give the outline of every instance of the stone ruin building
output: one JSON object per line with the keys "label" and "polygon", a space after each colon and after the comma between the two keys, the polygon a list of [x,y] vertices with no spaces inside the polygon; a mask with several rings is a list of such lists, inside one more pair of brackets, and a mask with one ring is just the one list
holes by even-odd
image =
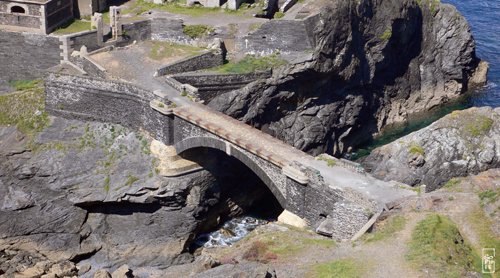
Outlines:
{"label": "stone ruin building", "polygon": [[4,0],[0,0],[0,29],[16,31],[24,31],[47,34],[74,17],[73,10],[73,0],[20,0],[16,1]]}
{"label": "stone ruin building", "polygon": [[101,11],[107,8],[107,0],[0,0],[0,29],[12,31],[22,31],[47,34],[53,31],[65,23],[76,17],[91,15],[95,12]]}

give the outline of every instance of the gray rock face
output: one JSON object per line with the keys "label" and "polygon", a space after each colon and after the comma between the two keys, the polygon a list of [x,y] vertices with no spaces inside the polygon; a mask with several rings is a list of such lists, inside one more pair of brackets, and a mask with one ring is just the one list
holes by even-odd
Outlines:
{"label": "gray rock face", "polygon": [[[479,62],[475,55],[475,44],[466,21],[453,6],[422,1],[420,5],[414,0],[387,0],[383,1],[363,0],[358,3],[350,1],[333,1],[325,7],[317,21],[310,21],[309,29],[314,31],[315,51],[311,60],[275,70],[272,78],[251,83],[242,89],[220,95],[210,102],[209,106],[257,127],[292,145],[315,155],[325,152],[339,154],[375,133],[387,124],[406,121],[410,114],[424,111],[458,97],[473,85],[471,79]],[[480,72],[485,75],[484,67]]]}
{"label": "gray rock face", "polygon": [[[215,174],[220,164],[214,163],[213,172],[203,171],[178,178],[167,178],[159,176],[155,173],[156,158],[150,155],[148,139],[143,135],[132,132],[118,125],[91,123],[54,118],[51,125],[37,136],[32,144],[14,128],[0,127],[0,242],[0,254],[27,252],[23,257],[13,256],[0,259],[0,272],[19,273],[25,269],[16,269],[16,265],[25,257],[35,257],[31,253],[36,249],[40,254],[40,260],[26,262],[26,268],[33,267],[38,261],[59,262],[70,260],[86,268],[82,277],[92,277],[99,268],[114,271],[117,267],[128,264],[113,276],[131,276],[130,270],[144,266],[162,269],[174,265],[192,261],[193,256],[187,252],[190,243],[197,232],[217,224],[216,218],[236,213],[234,208],[244,211],[261,191],[252,195],[253,188],[247,184],[255,181],[241,174],[238,169],[219,178],[219,174]],[[51,270],[47,268],[43,273],[56,273],[58,269]],[[76,275],[76,269],[71,268]]]}
{"label": "gray rock face", "polygon": [[433,190],[439,187],[453,177],[475,174],[493,168],[500,168],[500,108],[480,107],[482,108],[472,108],[462,111],[455,111],[425,128],[410,134],[392,143],[376,149],[368,156],[361,160],[363,166],[375,176],[385,180],[394,180],[413,185],[423,184],[427,185],[427,190]]}

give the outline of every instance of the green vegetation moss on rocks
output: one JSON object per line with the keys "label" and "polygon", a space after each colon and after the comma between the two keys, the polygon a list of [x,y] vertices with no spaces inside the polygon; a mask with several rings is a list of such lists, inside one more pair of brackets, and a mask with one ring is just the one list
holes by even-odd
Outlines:
{"label": "green vegetation moss on rocks", "polygon": [[214,31],[214,28],[210,26],[202,24],[198,24],[194,25],[184,25],[183,28],[183,32],[192,39],[204,37]]}
{"label": "green vegetation moss on rocks", "polygon": [[378,225],[374,233],[367,234],[363,237],[365,242],[373,242],[381,240],[388,238],[393,235],[397,232],[403,230],[406,224],[406,217],[399,215],[391,217],[384,221]]}
{"label": "green vegetation moss on rocks", "polygon": [[408,260],[419,269],[428,273],[432,273],[438,277],[461,277],[468,272],[474,269],[474,253],[470,246],[465,241],[455,223],[445,216],[435,214],[431,214],[417,224],[412,234],[412,238],[409,247],[409,251],[407,255]]}
{"label": "green vegetation moss on rocks", "polygon": [[409,153],[414,154],[419,154],[423,156],[425,155],[425,151],[422,146],[421,146],[417,143],[416,142],[412,142],[409,146]]}
{"label": "green vegetation moss on rocks", "polygon": [[48,125],[49,121],[48,115],[45,111],[45,97],[41,81],[21,81],[10,84],[17,89],[20,89],[21,91],[4,95],[0,95],[0,125],[11,126],[15,126],[22,132],[28,135],[31,135],[42,130]]}
{"label": "green vegetation moss on rocks", "polygon": [[384,32],[380,37],[381,40],[388,41],[392,36],[392,30],[393,29],[389,28],[384,31]]}
{"label": "green vegetation moss on rocks", "polygon": [[465,130],[468,134],[469,135],[474,137],[481,136],[482,136],[489,132],[494,122],[491,118],[481,115],[479,115],[465,125]]}
{"label": "green vegetation moss on rocks", "polygon": [[205,49],[187,45],[183,45],[169,42],[165,42],[153,41],[151,44],[151,49],[149,54],[149,58],[155,60],[161,60],[166,58],[179,57],[186,56],[187,57],[196,55],[202,53]]}
{"label": "green vegetation moss on rocks", "polygon": [[281,59],[278,54],[271,54],[273,55],[258,57],[250,55],[245,56],[242,60],[235,62],[230,62],[223,65],[212,70],[223,73],[232,73],[237,74],[248,73],[267,70],[280,66],[287,64],[285,60]]}

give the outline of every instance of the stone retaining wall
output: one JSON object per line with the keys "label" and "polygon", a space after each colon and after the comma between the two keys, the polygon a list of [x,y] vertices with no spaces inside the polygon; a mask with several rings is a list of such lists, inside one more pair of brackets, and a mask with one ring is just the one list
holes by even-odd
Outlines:
{"label": "stone retaining wall", "polygon": [[142,20],[144,21],[139,21],[131,23],[123,24],[122,27],[123,32],[124,36],[129,42],[138,41],[143,41],[151,39],[151,20]]}
{"label": "stone retaining wall", "polygon": [[0,31],[0,83],[5,83],[11,80],[28,80],[42,77],[46,69],[58,65],[61,59],[59,46],[60,42],[57,37],[40,34],[25,33]]}
{"label": "stone retaining wall", "polygon": [[204,53],[191,57],[186,58],[167,65],[161,67],[157,69],[156,76],[160,76],[179,73],[200,70],[219,66],[223,64],[224,58],[222,52],[218,51],[209,51]]}
{"label": "stone retaining wall", "polygon": [[68,35],[68,39],[72,42],[72,49],[78,51],[80,51],[81,47],[85,45],[86,46],[88,51],[90,52],[98,49],[102,46],[99,46],[97,38],[97,30],[91,30],[89,31],[85,31],[74,34]]}
{"label": "stone retaining wall", "polygon": [[70,62],[71,62],[86,72],[86,74],[90,76],[88,77],[106,78],[106,74],[105,69],[102,68],[92,61],[91,58],[85,57],[70,57]]}
{"label": "stone retaining wall", "polygon": [[183,21],[180,19],[156,18],[151,22],[151,40],[164,41],[182,44],[190,44],[193,40],[183,32]]}
{"label": "stone retaining wall", "polygon": [[314,28],[315,24],[319,17],[314,16],[303,20],[272,20],[265,23],[257,30],[244,37],[236,43],[236,49],[248,54],[263,55],[268,55],[278,51],[282,53],[301,52],[308,50],[312,50],[315,46],[314,37],[312,32]]}
{"label": "stone retaining wall", "polygon": [[240,74],[231,74],[209,73],[192,72],[173,75],[170,77],[183,84],[189,84],[199,89],[198,90],[197,97],[203,101],[208,102],[218,95],[230,91],[241,88],[250,83],[256,80],[269,78],[272,74],[272,70],[259,72]]}
{"label": "stone retaining wall", "polygon": [[[50,72],[45,78],[46,94],[46,110],[55,115],[87,121],[88,120],[108,122],[119,124],[131,128],[138,129],[142,129],[150,132],[152,136],[166,144],[171,144],[171,137],[172,133],[169,120],[174,120],[150,108],[150,101],[157,98],[154,93],[133,85],[125,83],[89,77]],[[167,100],[163,102],[167,105],[170,104]]]}

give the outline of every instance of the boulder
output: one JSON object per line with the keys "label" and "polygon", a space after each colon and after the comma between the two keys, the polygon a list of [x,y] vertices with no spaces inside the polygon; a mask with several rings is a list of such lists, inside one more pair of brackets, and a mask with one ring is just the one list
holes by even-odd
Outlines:
{"label": "boulder", "polygon": [[465,176],[500,167],[500,108],[482,107],[480,108],[472,108],[461,111],[455,111],[427,127],[403,137],[389,144],[373,150],[370,155],[362,159],[361,162],[367,171],[371,172],[375,177],[389,181],[393,180],[414,186],[425,184],[428,192],[440,187],[453,177]]}

